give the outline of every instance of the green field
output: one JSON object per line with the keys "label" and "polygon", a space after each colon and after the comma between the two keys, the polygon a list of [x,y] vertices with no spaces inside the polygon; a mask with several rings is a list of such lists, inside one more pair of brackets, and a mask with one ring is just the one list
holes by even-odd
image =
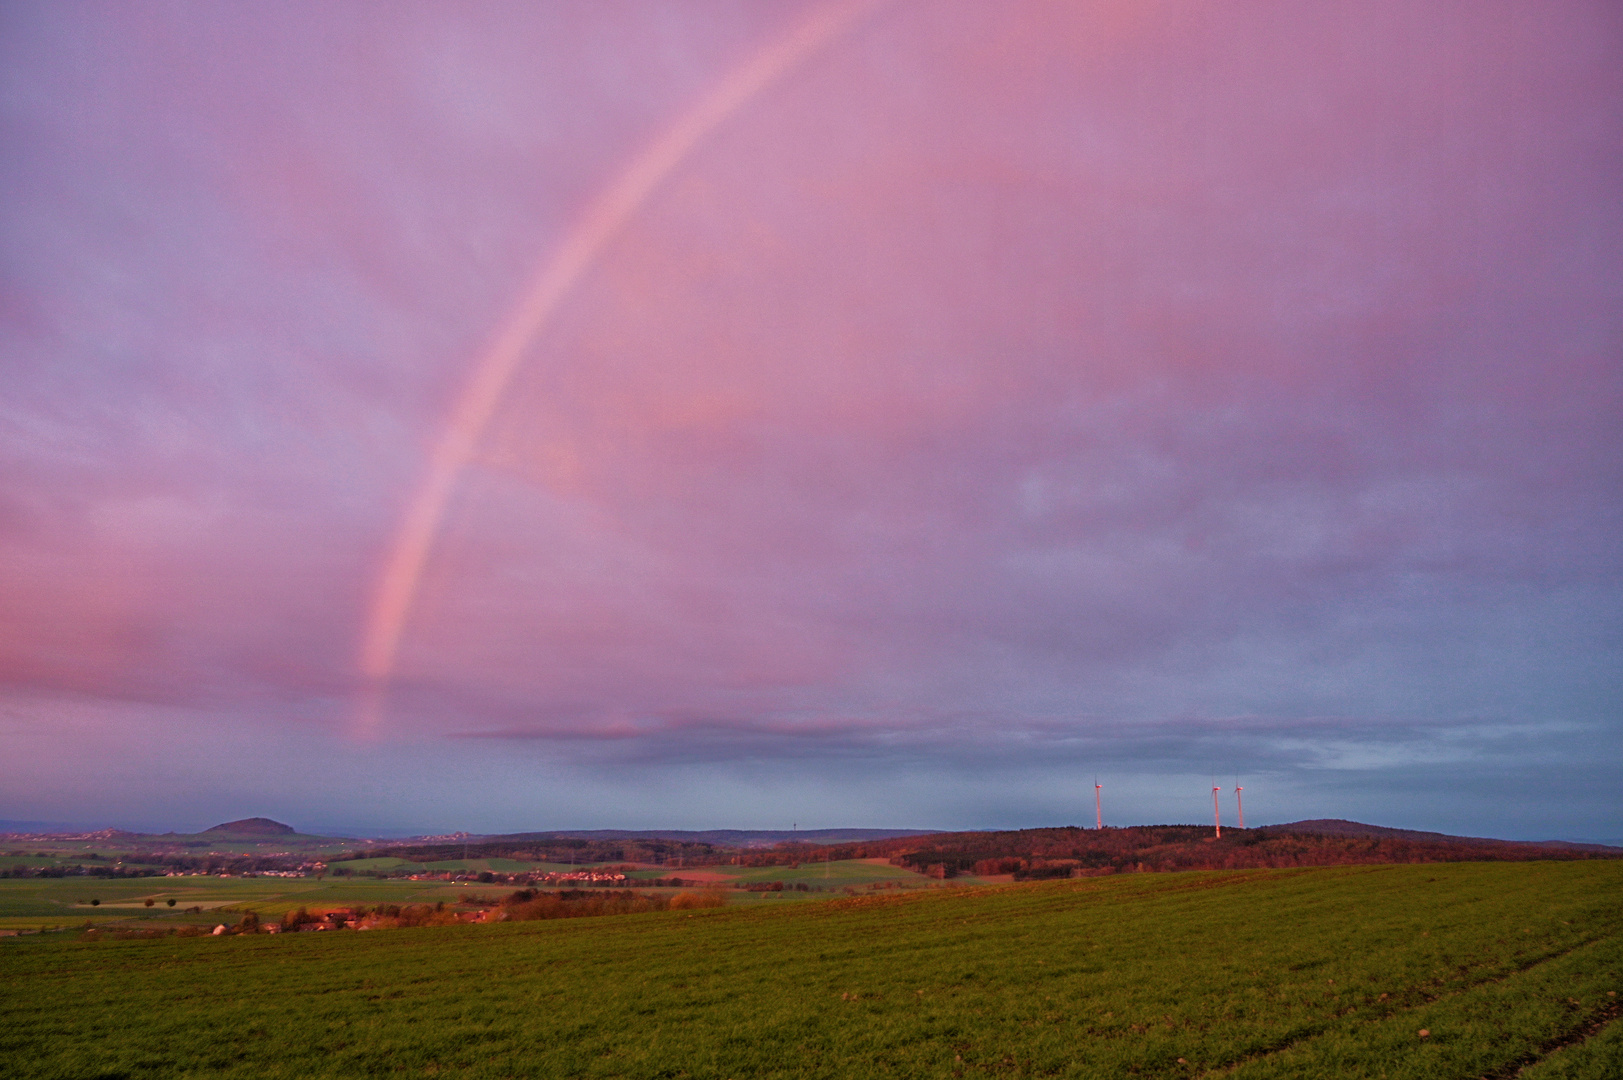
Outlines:
{"label": "green field", "polygon": [[1617,996],[1623,989],[1623,865],[1613,862],[1421,865],[1135,875],[997,887],[886,892],[813,903],[758,903],[701,911],[423,930],[89,942],[57,934],[0,939],[0,1073],[9,1077],[337,1076],[608,1077],[1098,1076],[1463,1077],[1521,1076],[1615,1078],[1623,1068]]}
{"label": "green field", "polygon": [[[97,925],[234,924],[242,911],[250,910],[272,918],[301,905],[313,910],[362,904],[455,902],[464,892],[500,896],[511,893],[511,886],[472,886],[467,883],[449,883],[333,878],[224,878],[200,876],[171,878],[96,879],[86,878],[0,880],[0,932]],[[203,907],[201,914],[188,913],[190,907]],[[156,902],[150,909],[143,902],[149,897]],[[165,902],[172,897],[177,903],[172,909]]]}
{"label": "green field", "polygon": [[[139,922],[143,924],[232,923],[247,909],[271,918],[302,905],[314,910],[353,905],[454,902],[463,894],[496,899],[512,893],[514,885],[495,883],[414,881],[328,874],[322,878],[235,877],[197,876],[108,879],[87,877],[0,879],[0,933],[60,928]],[[743,868],[723,866],[684,871],[646,870],[633,872],[632,877],[660,878],[716,874],[725,879],[721,884],[781,881],[788,887],[784,893],[734,893],[732,902],[745,905],[768,901],[826,899],[827,892],[862,892],[881,888],[934,886],[939,884],[911,871],[870,859],[790,867]],[[370,871],[477,872],[489,869],[498,873],[568,871],[583,867],[496,859],[416,864],[397,859],[370,859],[336,864]],[[152,909],[144,906],[147,897],[156,901]],[[190,907],[203,907],[203,913],[188,913]],[[795,891],[796,884],[806,884],[808,891]],[[172,909],[165,902],[172,897],[178,902]]]}

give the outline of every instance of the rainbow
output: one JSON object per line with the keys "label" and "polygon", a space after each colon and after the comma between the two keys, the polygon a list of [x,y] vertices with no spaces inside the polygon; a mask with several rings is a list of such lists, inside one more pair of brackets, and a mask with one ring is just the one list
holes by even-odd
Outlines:
{"label": "rainbow", "polygon": [[596,196],[559,246],[541,263],[512,312],[501,322],[490,344],[473,366],[473,374],[456,401],[395,532],[371,598],[359,649],[358,664],[365,688],[357,726],[361,736],[374,735],[382,719],[384,695],[395,668],[401,640],[427,562],[461,472],[469,462],[523,358],[570,290],[651,195],[702,139],[768,87],[847,32],[864,15],[886,0],[837,0],[818,6],[779,38],[763,47],[679,115]]}

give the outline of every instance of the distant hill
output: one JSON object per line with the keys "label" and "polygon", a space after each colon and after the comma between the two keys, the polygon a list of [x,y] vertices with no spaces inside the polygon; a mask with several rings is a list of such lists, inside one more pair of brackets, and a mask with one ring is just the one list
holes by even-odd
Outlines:
{"label": "distant hill", "polygon": [[349,854],[345,858],[388,856],[421,861],[462,858],[513,858],[523,861],[578,863],[627,863],[694,866],[731,861],[748,852],[821,850],[829,844],[866,844],[902,841],[935,835],[921,830],[831,829],[827,830],[724,830],[702,831],[666,830],[591,830],[452,837],[418,837]]}
{"label": "distant hill", "polygon": [[296,830],[290,826],[264,817],[254,817],[220,824],[205,830],[204,834],[220,833],[237,835],[270,836],[296,835]]}
{"label": "distant hill", "polygon": [[1366,838],[1386,838],[1438,843],[1477,845],[1519,844],[1543,848],[1559,848],[1606,853],[1616,853],[1623,849],[1607,845],[1564,841],[1510,841],[1487,838],[1467,837],[1431,832],[1383,827],[1340,819],[1311,819],[1266,827],[1283,832]]}
{"label": "distant hill", "polygon": [[1310,819],[1268,826],[1267,828],[1288,832],[1310,833],[1329,836],[1380,837],[1425,841],[1456,841],[1475,842],[1479,839],[1432,832],[1393,828],[1373,825],[1341,819]]}
{"label": "distant hill", "polygon": [[737,859],[750,866],[787,865],[818,859],[880,858],[939,877],[1012,875],[1016,880],[1129,872],[1210,869],[1279,868],[1321,865],[1610,858],[1623,857],[1623,848],[1565,843],[1544,844],[1453,837],[1338,821],[1319,820],[1249,829],[1225,828],[1220,840],[1210,825],[1165,825],[1102,829],[1058,828],[936,834],[881,840],[837,843],[812,847],[797,844],[741,853]]}
{"label": "distant hill", "polygon": [[796,842],[824,844],[882,840],[905,837],[934,835],[938,830],[839,828],[815,830],[714,830],[702,831],[680,830],[583,830],[512,834],[483,838],[491,840],[530,840],[579,839],[595,841],[634,840],[666,840],[709,845],[724,848],[756,848]]}
{"label": "distant hill", "polygon": [[1623,850],[1599,845],[1542,844],[1453,837],[1339,821],[1319,820],[1249,829],[1227,828],[1219,840],[1211,826],[1167,825],[1103,829],[1058,828],[951,833],[903,830],[717,831],[596,830],[467,837],[452,842],[429,838],[344,854],[343,859],[385,855],[417,861],[502,858],[559,863],[625,863],[693,868],[718,863],[752,866],[798,865],[806,861],[878,858],[940,878],[967,875],[1024,879],[1150,871],[1294,867],[1349,864],[1623,858]]}

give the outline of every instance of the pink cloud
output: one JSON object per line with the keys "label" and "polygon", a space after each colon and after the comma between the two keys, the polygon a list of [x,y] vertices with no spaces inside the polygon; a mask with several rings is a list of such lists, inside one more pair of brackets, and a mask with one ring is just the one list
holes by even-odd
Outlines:
{"label": "pink cloud", "polygon": [[[524,359],[450,500],[403,634],[385,739],[448,738],[495,755],[534,740],[628,748],[642,759],[972,757],[1001,742],[1034,756],[1071,738],[1088,753],[1179,757],[1158,726],[1213,716],[1209,738],[1295,766],[1314,757],[1290,739],[1405,744],[1403,731],[1565,723],[1615,727],[1620,454],[1620,23],[1607,4],[1374,4],[1351,8],[893,4],[768,88],[698,142],[591,261]],[[370,591],[460,385],[536,266],[650,138],[806,11],[626,4],[577,9],[419,7],[385,20],[363,8],[20,10],[5,15],[0,101],[0,351],[0,682],[9,692],[219,709],[223,723],[346,722]]]}

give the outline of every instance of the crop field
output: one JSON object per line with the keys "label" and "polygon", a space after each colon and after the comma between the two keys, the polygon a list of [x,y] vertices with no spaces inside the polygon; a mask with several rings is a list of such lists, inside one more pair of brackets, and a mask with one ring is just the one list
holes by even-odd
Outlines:
{"label": "crop field", "polygon": [[0,1073],[9,1077],[174,1076],[757,1077],[1159,1076],[1616,1078],[1622,1068],[1618,996],[1623,990],[1623,864],[1600,862],[1465,863],[1148,874],[979,888],[880,892],[832,900],[545,922],[355,933],[88,941],[53,935],[0,939]]}

